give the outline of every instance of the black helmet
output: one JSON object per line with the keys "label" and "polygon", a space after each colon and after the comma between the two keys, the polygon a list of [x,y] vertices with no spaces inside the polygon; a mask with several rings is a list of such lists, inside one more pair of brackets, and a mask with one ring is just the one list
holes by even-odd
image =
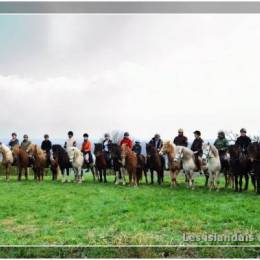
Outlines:
{"label": "black helmet", "polygon": [[240,131],[240,133],[247,133],[247,132],[245,128],[241,128]]}
{"label": "black helmet", "polygon": [[86,133],[83,134],[84,139],[85,137],[89,137],[90,136]]}
{"label": "black helmet", "polygon": [[194,131],[193,133],[199,136],[201,136],[201,132],[198,130]]}
{"label": "black helmet", "polygon": [[17,135],[14,131],[11,136],[17,136]]}
{"label": "black helmet", "polygon": [[68,134],[69,136],[73,136],[73,132],[71,131],[69,131]]}
{"label": "black helmet", "polygon": [[157,132],[154,136],[154,138],[160,138],[160,136]]}
{"label": "black helmet", "polygon": [[45,133],[44,138],[49,138],[49,136],[50,135],[46,134]]}
{"label": "black helmet", "polygon": [[124,137],[129,137],[129,133],[127,132],[125,132],[124,135]]}

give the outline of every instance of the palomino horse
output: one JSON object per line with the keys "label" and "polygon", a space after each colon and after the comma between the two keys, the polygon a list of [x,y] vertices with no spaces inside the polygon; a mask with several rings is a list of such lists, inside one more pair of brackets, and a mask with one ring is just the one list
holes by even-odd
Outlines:
{"label": "palomino horse", "polygon": [[99,175],[99,181],[102,182],[104,178],[104,180],[105,184],[107,182],[106,175],[106,170],[108,167],[107,162],[105,158],[105,155],[103,149],[103,144],[101,143],[96,143],[95,146],[94,150],[94,154],[96,158],[96,162],[95,163],[97,171]]}
{"label": "palomino horse", "polygon": [[125,167],[129,175],[129,184],[132,185],[132,180],[133,182],[136,187],[139,183],[139,181],[136,175],[137,162],[137,158],[136,153],[131,150],[126,144],[122,144],[121,149],[121,153],[122,163],[123,167]]}
{"label": "palomino horse", "polygon": [[181,164],[180,160],[175,160],[176,152],[176,145],[171,143],[172,142],[168,141],[164,143],[163,146],[160,151],[160,155],[167,155],[171,181],[171,187],[176,186],[177,184],[177,177],[181,169]]}
{"label": "palomino horse", "polygon": [[74,147],[70,147],[66,149],[69,157],[70,162],[73,168],[75,175],[75,182],[81,183],[82,182],[82,178],[81,174],[84,161],[83,155],[81,151],[78,148]]}
{"label": "palomino horse", "polygon": [[260,192],[260,143],[256,142],[254,142],[249,145],[247,149],[248,155],[248,157],[252,163],[252,166],[255,177],[255,183],[256,191],[259,196]]}
{"label": "palomino horse", "polygon": [[206,182],[208,185],[208,179],[209,181],[209,186],[208,186],[210,190],[213,188],[218,190],[219,181],[221,166],[219,154],[217,148],[213,145],[208,143],[203,145],[203,155],[202,160],[203,158],[206,162],[206,167],[208,175],[206,175]]}
{"label": "palomino horse", "polygon": [[117,143],[112,143],[109,148],[111,152],[112,166],[112,168],[115,174],[115,184],[119,184],[121,181],[124,185],[125,183],[125,179],[123,175],[122,174],[121,167],[122,169],[121,151],[120,145],[116,144]]}
{"label": "palomino horse", "polygon": [[38,145],[34,144],[30,144],[26,151],[28,154],[34,158],[34,162],[33,164],[35,172],[36,180],[41,181],[43,181],[44,171],[44,170],[47,166],[47,156],[46,154]]}
{"label": "palomino horse", "polygon": [[[54,145],[52,146],[53,156],[54,160],[56,161],[61,171],[62,177],[62,182],[70,181],[69,178],[69,171],[72,167],[67,151],[60,145]],[[66,180],[65,172],[66,170],[67,178]]]}
{"label": "palomino horse", "polygon": [[5,170],[6,180],[9,180],[11,167],[14,161],[13,155],[10,149],[5,145],[1,143],[0,144],[0,153],[1,153],[3,157],[2,164]]}
{"label": "palomino horse", "polygon": [[245,185],[244,190],[248,190],[248,186],[249,178],[248,174],[250,170],[250,166],[249,164],[250,162],[245,153],[240,146],[235,144],[230,146],[229,145],[230,163],[230,167],[231,171],[234,176],[235,180],[235,191],[238,192],[236,191],[242,192],[242,185],[243,177],[245,177]]}
{"label": "palomino horse", "polygon": [[26,151],[22,149],[19,145],[15,145],[13,148],[13,153],[14,159],[17,165],[18,169],[18,181],[21,181],[22,172],[24,171],[26,181],[28,178],[28,171],[27,171],[30,166],[30,161],[29,156]]}
{"label": "palomino horse", "polygon": [[186,177],[186,181],[188,185],[188,187],[194,189],[194,178],[193,174],[197,169],[194,156],[193,151],[186,147],[180,146],[176,146],[176,149],[175,160],[181,162]]}
{"label": "palomino horse", "polygon": [[151,144],[146,144],[147,160],[147,166],[150,170],[151,174],[151,184],[153,184],[153,172],[155,171],[157,172],[157,176],[158,184],[161,184],[163,181],[164,172],[164,168],[161,157],[159,153],[155,147]]}

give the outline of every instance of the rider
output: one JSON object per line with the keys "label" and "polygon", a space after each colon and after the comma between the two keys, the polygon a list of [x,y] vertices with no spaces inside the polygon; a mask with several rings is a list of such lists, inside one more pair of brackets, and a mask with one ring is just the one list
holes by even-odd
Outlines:
{"label": "rider", "polygon": [[181,127],[178,131],[178,136],[175,137],[173,142],[174,142],[175,145],[187,147],[188,145],[188,140],[186,136],[184,136],[183,132],[184,134],[184,132],[182,128]]}
{"label": "rider", "polygon": [[202,147],[203,145],[203,141],[201,137],[201,132],[199,130],[195,130],[197,131],[194,131],[194,136],[195,138],[192,144],[191,149],[193,151],[195,158],[195,162],[198,169],[198,171],[200,171],[201,173],[202,167],[202,159],[203,151]]}
{"label": "rider", "polygon": [[[158,133],[157,132],[151,140],[150,140],[149,144],[154,146],[157,150],[159,152],[163,146],[163,142]],[[162,164],[163,166],[164,169],[165,167],[165,159],[163,155],[160,155]]]}
{"label": "rider", "polygon": [[225,135],[224,131],[219,131],[218,134],[218,136],[214,143],[214,145],[217,149],[219,152],[220,157],[226,153],[228,149],[229,145],[229,143],[225,136]]}
{"label": "rider", "polygon": [[19,144],[19,140],[17,138],[17,134],[16,133],[12,133],[11,137],[12,135],[12,137],[9,143],[9,147],[11,148],[11,151],[15,145]]}
{"label": "rider", "polygon": [[235,144],[240,146],[243,152],[243,153],[247,153],[247,148],[251,142],[251,139],[247,136],[247,132],[245,128],[242,128],[240,131],[240,135],[237,139],[235,143]]}
{"label": "rider", "polygon": [[84,158],[88,165],[89,164],[93,162],[93,160],[91,150],[91,143],[88,138],[90,136],[86,133],[84,133],[83,136],[84,140],[82,144],[81,150],[84,156]]}
{"label": "rider", "polygon": [[128,132],[125,132],[124,134],[124,138],[121,140],[120,145],[121,146],[123,145],[121,144],[126,144],[131,150],[132,148],[132,140],[128,137],[130,136]]}
{"label": "rider", "polygon": [[136,140],[134,145],[132,149],[132,151],[134,151],[137,155],[137,156],[141,155],[142,151],[142,147],[139,140]]}
{"label": "rider", "polygon": [[111,141],[110,136],[107,132],[104,136],[103,145],[103,149],[105,157],[105,159],[108,165],[111,165],[112,161],[111,163],[111,149],[112,139]]}
{"label": "rider", "polygon": [[46,152],[47,158],[48,163],[50,163],[50,158],[51,154],[52,144],[50,140],[49,141],[49,136],[50,135],[46,134],[44,135],[44,139],[41,144],[41,149]]}
{"label": "rider", "polygon": [[74,137],[72,136],[74,135],[72,131],[69,131],[68,134],[68,138],[65,143],[64,146],[65,150],[66,149],[70,147],[76,147],[76,141]]}
{"label": "rider", "polygon": [[150,140],[149,144],[153,145],[157,150],[159,152],[163,145],[163,141],[161,139],[159,134],[155,134],[153,138]]}
{"label": "rider", "polygon": [[31,140],[30,142],[28,136],[26,133],[23,137],[23,140],[21,144],[21,148],[26,151],[31,143]]}

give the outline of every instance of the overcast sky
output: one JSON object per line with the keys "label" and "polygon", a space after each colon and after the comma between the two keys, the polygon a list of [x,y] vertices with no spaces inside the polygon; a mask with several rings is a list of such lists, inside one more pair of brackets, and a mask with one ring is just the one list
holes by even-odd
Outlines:
{"label": "overcast sky", "polygon": [[93,138],[100,138],[104,133],[117,129],[129,131],[132,136],[141,139],[146,139],[159,132],[163,139],[173,138],[179,126],[183,128],[190,138],[194,130],[199,129],[205,138],[214,138],[219,129],[233,130],[238,132],[241,127],[246,127],[251,134],[260,134],[260,125],[258,121],[260,88],[260,15],[218,14],[175,14],[171,15],[8,15],[0,16],[0,89],[1,93],[0,112],[0,138],[7,137],[15,130],[20,136],[27,132],[32,138],[41,137],[45,132],[56,138],[65,137],[68,130],[73,130],[79,139],[85,131]]}

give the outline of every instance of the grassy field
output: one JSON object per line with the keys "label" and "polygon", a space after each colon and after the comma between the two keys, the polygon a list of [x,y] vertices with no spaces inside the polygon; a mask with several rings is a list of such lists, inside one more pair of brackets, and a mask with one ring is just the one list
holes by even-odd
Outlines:
{"label": "grassy field", "polygon": [[[15,176],[7,183],[1,175],[0,184],[0,245],[101,245],[105,246],[110,245],[162,245],[158,248],[151,247],[141,248],[83,248],[18,248],[14,249],[2,248],[0,252],[0,256],[23,256],[27,257],[42,256],[69,256],[73,257],[84,256],[105,256],[109,257],[118,256],[141,256],[145,257],[176,256],[227,256],[252,257],[260,254],[258,248],[235,248],[231,249],[215,248],[167,248],[166,245],[208,245],[219,244],[250,245],[260,244],[257,238],[260,234],[260,197],[255,195],[252,189],[246,193],[235,193],[231,190],[209,191],[203,187],[204,177],[196,177],[196,187],[194,191],[186,189],[183,178],[179,179],[180,185],[175,189],[171,189],[168,177],[162,186],[141,184],[138,188],[123,186],[117,186],[113,184],[113,177],[109,177],[109,184],[93,183],[90,174],[83,184],[54,182],[48,176],[43,183],[37,183],[31,179],[27,181],[17,182]],[[246,242],[208,242],[202,241],[184,242],[183,234],[203,235],[204,234],[216,234],[224,235],[241,234],[254,236],[254,241]]]}

